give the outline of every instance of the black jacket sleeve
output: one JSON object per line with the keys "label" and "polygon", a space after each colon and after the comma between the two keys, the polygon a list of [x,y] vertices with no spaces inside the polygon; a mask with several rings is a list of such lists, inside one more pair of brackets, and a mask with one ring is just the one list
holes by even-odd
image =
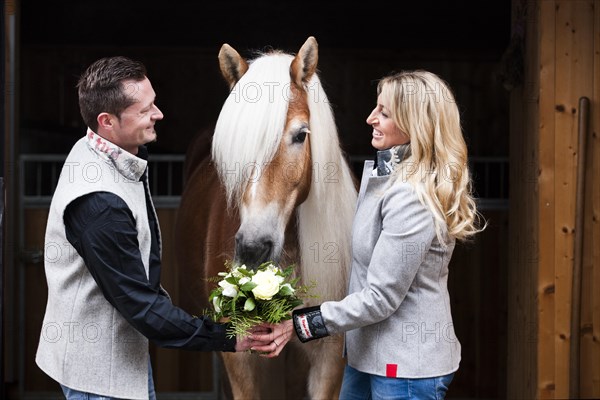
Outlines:
{"label": "black jacket sleeve", "polygon": [[[104,296],[123,316],[132,325],[145,336],[161,347],[208,351],[235,351],[235,338],[226,338],[226,325],[214,323],[208,316],[194,317],[172,303],[165,293],[161,290],[159,281],[160,273],[151,273],[149,281],[144,268],[139,248],[135,221],[132,213],[125,202],[115,194],[103,192],[96,192],[79,198],[70,204],[65,211],[64,217],[67,239],[81,256]],[[154,261],[150,268],[160,268],[160,259],[157,248],[153,248]]]}

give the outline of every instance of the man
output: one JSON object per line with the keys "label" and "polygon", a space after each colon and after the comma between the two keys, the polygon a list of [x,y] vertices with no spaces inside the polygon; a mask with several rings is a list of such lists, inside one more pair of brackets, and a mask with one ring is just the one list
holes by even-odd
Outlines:
{"label": "man", "polygon": [[247,338],[226,338],[226,325],[213,323],[208,317],[194,317],[172,304],[167,294],[160,285],[161,249],[159,225],[148,188],[146,144],[156,140],[155,124],[164,117],[155,103],[156,96],[142,63],[123,57],[112,57],[98,60],[85,71],[78,83],[79,103],[82,116],[88,127],[87,134],[74,145],[65,162],[50,208],[45,237],[45,268],[48,287],[48,300],[36,360],[38,366],[60,384],[66,398],[106,398],[151,399],[155,397],[148,351],[148,338],[161,347],[208,351],[243,351],[253,348],[261,350],[263,343]]}

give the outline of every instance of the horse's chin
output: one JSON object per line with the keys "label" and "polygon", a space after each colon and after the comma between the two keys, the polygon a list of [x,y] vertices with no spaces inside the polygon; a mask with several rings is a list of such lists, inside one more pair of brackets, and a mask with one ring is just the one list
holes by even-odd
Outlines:
{"label": "horse's chin", "polygon": [[239,265],[244,265],[251,270],[256,271],[259,266],[264,263],[268,261],[272,261],[277,265],[279,258],[272,255],[267,255],[262,257],[256,258],[238,257],[237,253],[234,259],[234,264]]}
{"label": "horse's chin", "polygon": [[273,242],[257,242],[243,243],[237,242],[234,257],[234,263],[238,265],[244,265],[250,269],[255,270],[262,264],[266,262],[271,261],[277,264],[280,258],[280,247],[271,243]]}

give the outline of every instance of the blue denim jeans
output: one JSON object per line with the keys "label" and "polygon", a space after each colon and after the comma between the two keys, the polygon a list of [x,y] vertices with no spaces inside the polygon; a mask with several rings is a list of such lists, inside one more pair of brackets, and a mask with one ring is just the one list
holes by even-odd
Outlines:
{"label": "blue denim jeans", "polygon": [[[116,400],[116,398],[113,398],[90,393],[81,392],[67,387],[61,384],[62,391],[65,396],[66,400]],[[151,364],[149,359],[148,372],[148,384],[149,400],[156,400],[156,396],[155,391],[152,374],[152,369]]]}
{"label": "blue denim jeans", "polygon": [[444,400],[449,385],[454,377],[454,373],[438,377],[414,379],[404,378],[394,378],[379,376],[361,372],[347,365],[344,372],[342,387],[339,398],[339,400],[432,400]]}

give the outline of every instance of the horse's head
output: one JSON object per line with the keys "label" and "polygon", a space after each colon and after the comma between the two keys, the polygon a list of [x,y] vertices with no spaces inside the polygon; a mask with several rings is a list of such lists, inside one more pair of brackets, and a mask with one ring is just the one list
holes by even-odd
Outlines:
{"label": "horse's head", "polygon": [[223,107],[216,125],[213,141],[213,159],[226,191],[229,205],[238,207],[241,225],[235,237],[235,261],[254,268],[267,260],[278,261],[282,253],[284,241],[284,234],[296,207],[305,201],[310,191],[312,174],[311,149],[311,119],[309,103],[309,84],[316,75],[318,52],[316,40],[310,36],[295,56],[273,51],[247,63],[231,46],[224,44],[219,52],[219,61],[222,74],[229,84],[231,92]]}

